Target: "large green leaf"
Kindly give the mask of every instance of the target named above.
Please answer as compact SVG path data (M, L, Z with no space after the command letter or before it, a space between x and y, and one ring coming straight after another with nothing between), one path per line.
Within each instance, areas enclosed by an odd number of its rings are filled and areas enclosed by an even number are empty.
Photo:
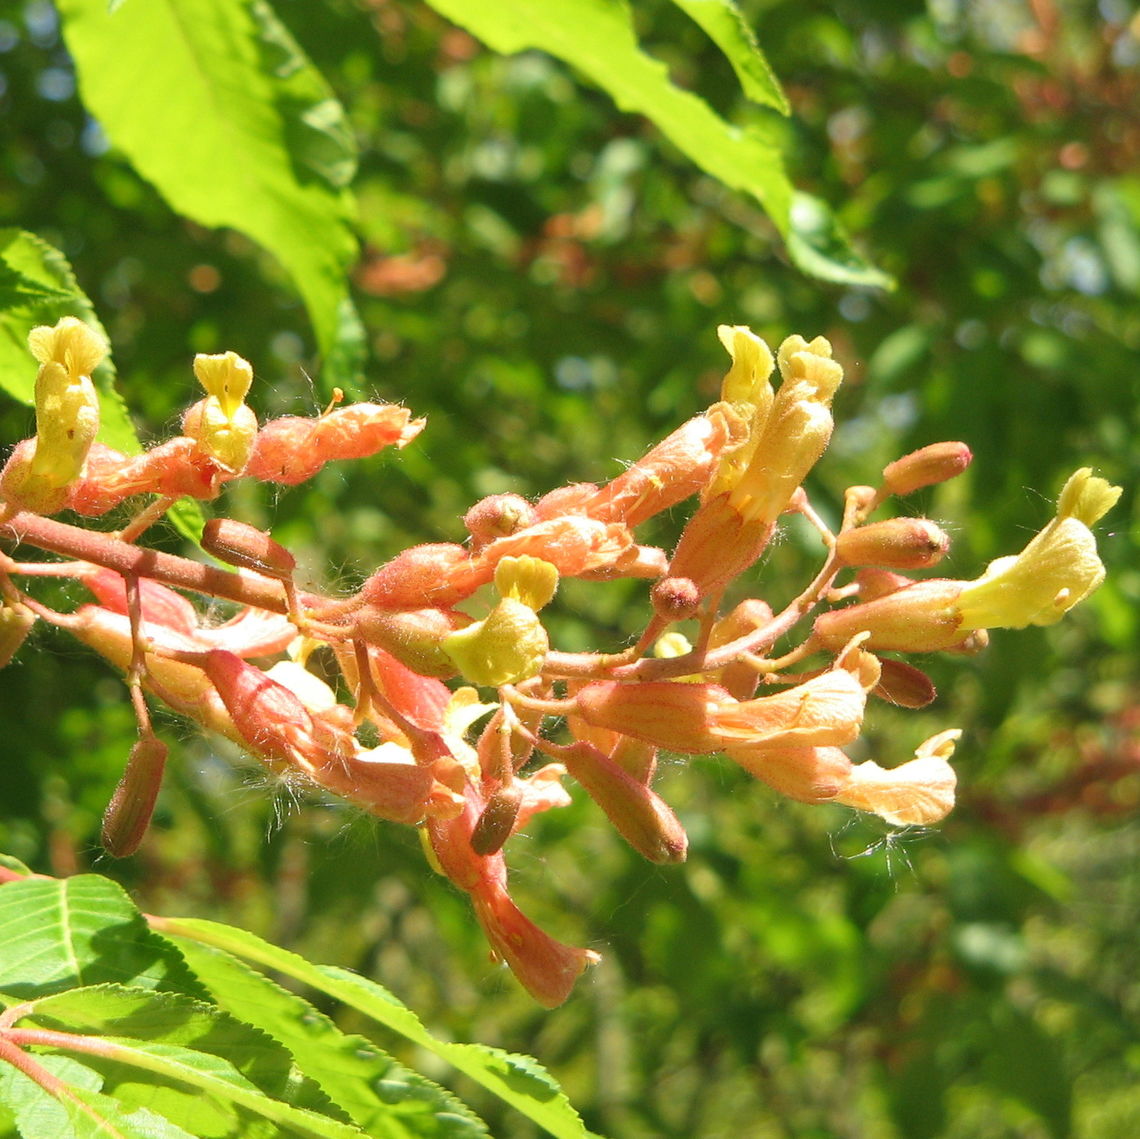
M288 976L344 1003L440 1057L544 1128L558 1139L584 1139L590 1134L553 1078L534 1059L482 1045L441 1042L432 1036L414 1013L380 985L347 970L313 964L246 931L204 920L151 918L153 927L165 934L201 942Z
M605 91L622 110L643 114L693 163L728 186L753 196L764 208L786 240L789 254L803 271L833 281L864 285L889 283L889 279L866 264L843 240L842 231L825 205L811 198L813 209L793 209L794 191L783 164L783 128L773 116L761 117L744 129L725 120L697 95L672 84L664 64L645 53L638 44L628 5L621 0L561 0L557 3L540 3L535 0L429 0L433 7L495 49L507 54L537 48L564 60ZM761 80L763 56L751 52L750 33L742 26L731 33L726 22L734 12L726 0L715 14L692 2L682 5L713 37L739 73L748 74L746 91L753 99L778 100L779 87Z
M27 335L35 326L55 324L63 316L75 316L95 328L109 341L89 298L80 287L63 253L33 234L14 228L0 229L0 387L21 402L33 407L37 365L27 346ZM93 378L100 395L100 441L131 454L141 450L135 431L114 384L115 367L109 355L96 370Z
M358 251L352 228L354 200L346 187L356 169L353 145L340 107L329 88L263 0L147 0L108 11L106 0L60 0L64 35L76 65L82 97L111 140L179 213L207 226L229 226L253 238L279 259L303 296L324 354L327 384L353 387L362 354L363 333L348 295L347 272Z
M0 993L10 999L28 1000L77 986L114 982L149 988L173 989L194 995L200 991L176 949L166 940L152 933L119 885L92 874L65 879L33 878L0 884Z
M256 1025L287 1047L303 1071L358 1125L376 1139L475 1139L488 1135L484 1124L456 1097L424 1077L408 1069L361 1036L344 1033L306 1001L229 954L182 938L178 944L196 976L207 986L218 1005L240 1019Z

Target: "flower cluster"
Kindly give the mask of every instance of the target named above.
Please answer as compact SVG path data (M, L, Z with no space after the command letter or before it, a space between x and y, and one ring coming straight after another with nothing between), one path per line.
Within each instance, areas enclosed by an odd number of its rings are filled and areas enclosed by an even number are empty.
M185 413L181 435L135 456L96 443L100 407L89 375L107 349L87 326L70 318L29 338L37 361L36 435L17 444L0 474L0 533L12 550L0 556L0 666L7 663L38 619L68 630L125 673L140 732L104 818L103 843L113 855L129 855L143 839L168 756L149 719L148 696L234 742L270 769L319 787L380 818L419 827L430 864L468 894L494 951L543 1005L558 1005L597 954L560 943L529 922L509 896L503 848L537 813L568 803L565 777L581 785L635 850L657 863L685 859L686 832L653 785L658 753L721 754L780 793L806 803L836 802L903 826L937 823L954 806L953 731L939 731L893 769L848 758L871 697L918 709L935 697L921 669L891 654L974 651L994 628L1053 623L1100 584L1104 574L1090 529L1121 493L1083 468L1064 485L1054 519L1019 554L994 561L974 582L908 576L936 565L950 546L945 532L925 517L872 518L886 501L961 474L972 458L963 442L935 443L888 465L878 486L849 487L838 531L827 528L802 487L832 435L831 400L843 377L827 340L790 337L774 355L747 327L720 328L732 361L717 404L685 423L610 483L565 486L533 502L508 493L484 498L465 515L466 542L412 546L381 566L348 598L303 591L293 582L294 558L267 534L234 520L216 517L205 527L201 549L234 570L144 549L136 541L182 495L214 500L226 482L243 476L293 485L333 459L360 458L410 441L424 425L399 406L365 403L261 424L245 402L253 370L237 355L197 356L193 368L207 395ZM567 578L644 578L653 607L649 623L622 654L566 653L552 648L540 614ZM801 593L778 613L758 598L722 604L762 555L783 517L797 512L820 531L822 564ZM673 553L638 542L640 524L691 497L697 502ZM69 613L52 610L26 590L42 575L70 576L93 598ZM140 495L150 496L119 532L95 531L49 517L59 511L98 516ZM305 666L316 645L330 647L344 680L336 690ZM186 594L229 599L239 608L224 625L210 623ZM494 595L481 619L462 608L481 589ZM18 544L67 558L15 561Z

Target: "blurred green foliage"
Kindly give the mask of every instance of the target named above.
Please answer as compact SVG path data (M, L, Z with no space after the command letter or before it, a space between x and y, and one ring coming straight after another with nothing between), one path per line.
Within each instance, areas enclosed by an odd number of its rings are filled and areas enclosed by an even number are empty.
M751 203L699 172L652 129L546 55L497 56L419 3L279 0L276 10L342 100L362 154L356 183L364 248L353 289L370 340L366 388L429 416L428 430L400 456L324 471L311 485L274 495L238 486L226 508L292 546L313 578L351 584L408 542L457 538L461 513L479 495L605 478L713 397L725 364L714 326L745 322L773 341L791 332L828 335L849 375L837 401L838 432L810 490L825 511L902 451L940 438L968 441L976 462L963 479L904 505L943 520L956 534L949 572L971 577L992 557L1019 549L1072 469L1089 463L1127 490L1101 530L1109 583L1061 627L998 635L981 658L932 662L942 699L922 715L873 709L867 739L888 765L937 728L963 725L960 807L935 834L886 833L844 811L775 803L762 788L715 760L664 768L660 785L692 836L688 865L664 870L639 862L587 801L547 816L511 852L520 902L561 937L596 946L606 957L564 1009L540 1014L487 956L464 899L428 871L413 833L376 826L333 804L305 804L178 724L165 730L185 738L151 836L138 858L113 868L95 846L99 816L129 749L131 722L119 681L63 638L42 632L0 679L4 748L0 848L53 873L91 866L118 876L150 911L217 917L377 977L444 1034L531 1052L551 1068L593 1129L624 1139L1121 1137L1140 1133L1140 992L1134 936L1140 914L1136 502L1140 441L1140 23L1120 0L983 4L746 0L741 4L793 106L789 120L745 104L729 65L697 25L663 0L636 5L641 42L732 123L773 116L797 187L831 204L870 259L898 279L895 292L821 284L791 266L771 222ZM306 313L282 269L243 237L184 223L107 143L80 103L51 5L35 0L0 11L0 224L29 228L65 251L112 337L122 391L146 438L169 428L191 396L191 354L233 348L254 362L258 411L311 413L323 400ZM559 645L621 644L643 612L640 587L620 584L566 591L553 627ZM812 554L793 531L760 568L776 595L801 580ZM0 402L0 439L29 434L30 411ZM460 1087L503 1139L529 1133Z

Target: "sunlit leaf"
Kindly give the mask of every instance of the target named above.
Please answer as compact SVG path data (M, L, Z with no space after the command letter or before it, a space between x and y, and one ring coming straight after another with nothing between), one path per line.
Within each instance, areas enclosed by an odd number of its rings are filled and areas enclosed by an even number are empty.
M488 1134L485 1126L459 1099L417 1073L406 1068L362 1036L346 1034L313 1006L230 954L181 938L179 946L198 979L206 984L216 1002L238 1018L253 1023L286 1046L304 1072L367 1133L389 1139L474 1139Z
M152 933L119 885L99 876L84 875L66 879L30 878L0 885L0 993L26 1000L78 986L112 982L193 993L198 989L178 952L166 940Z
M589 1134L563 1092L545 1069L532 1058L477 1044L459 1044L440 1041L430 1034L416 1015L383 987L347 970L314 965L297 955L266 942L246 931L202 919L152 919L155 928L166 934L199 941L288 976L342 1002L443 1059L560 1139L582 1139Z
M784 114L791 113L788 100L744 16L735 0L672 0L675 4L689 15L703 29L722 51L735 71L744 92L750 99L760 104L770 106Z
M362 333L348 296L346 274L358 251L351 225L355 201L345 188L356 165L352 142L333 94L267 5L259 0L157 0L125 4L109 14L105 0L60 0L64 34L77 69L83 100L113 143L178 212L206 226L229 226L248 235L274 254L290 274L306 302L325 361L327 385L353 386L361 359Z

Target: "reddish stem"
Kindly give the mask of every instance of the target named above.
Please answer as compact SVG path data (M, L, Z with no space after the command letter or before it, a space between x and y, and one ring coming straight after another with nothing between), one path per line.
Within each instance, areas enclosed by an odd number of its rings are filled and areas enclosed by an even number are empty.
M148 578L165 584L279 613L288 612L286 596L280 582L246 571L225 571L180 557L133 545L101 532L86 530L27 512L21 512L0 523L0 537L114 570L126 577Z

